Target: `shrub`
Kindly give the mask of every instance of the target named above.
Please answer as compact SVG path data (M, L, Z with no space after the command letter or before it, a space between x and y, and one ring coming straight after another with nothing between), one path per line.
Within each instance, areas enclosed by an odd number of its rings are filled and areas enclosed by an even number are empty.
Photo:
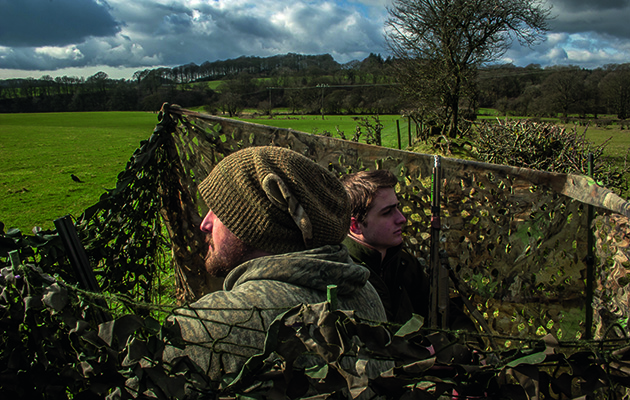
M625 162L623 166L617 165L611 158L604 156L604 150L609 141L596 146L586 139L585 132L580 134L576 128L569 129L549 123L534 122L529 120L498 120L494 122L486 121L476 124L476 135L473 140L474 144L474 154L479 161L508 165L552 172L589 175L589 154L593 155L594 164L593 171L593 178L601 185L620 195L627 195L629 186L627 175L630 170Z

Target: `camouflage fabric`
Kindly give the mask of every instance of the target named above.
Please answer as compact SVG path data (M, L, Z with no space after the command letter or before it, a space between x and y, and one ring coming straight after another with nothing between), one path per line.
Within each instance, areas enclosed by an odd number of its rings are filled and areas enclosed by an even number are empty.
M185 349L168 348L165 353L167 362L180 355L187 355L214 380L218 380L222 374L238 373L245 361L252 356L262 352L267 329L276 317L297 305L326 302L328 285L338 285L338 308L342 310L353 310L357 318L375 322L386 322L385 311L377 293L368 281L369 272L365 267L352 263L346 247L342 245L329 245L306 251L262 257L244 263L237 267L226 277L223 290L208 294L193 304L176 310L172 318L180 324L183 339L188 343Z
M222 158L245 147L270 145L286 147L299 152L340 175L367 169L388 169L400 178L396 191L407 222L403 233L405 249L416 258L426 260L428 265L445 264L452 270L479 313L488 322L487 334L531 338L550 333L567 340L578 339L594 326L599 326L593 337L604 337L616 321L626 321L630 316L630 287L627 283L630 227L630 203L586 176L556 173L403 151L199 113L168 104L163 108L164 122L172 118L173 139L183 167L181 176L182 190L172 194L167 222L173 245L173 263L182 288L177 295L179 299L193 301L214 288L211 283L198 278L206 272L197 257L200 232L195 224L198 210L206 211L196 187ZM594 229L595 242L594 257L593 313L587 311L587 271L589 227ZM431 193L434 181L440 189L440 231L433 232ZM435 260L431 253L432 242L438 244L441 260ZM508 346L520 346L521 341L501 339ZM438 161L440 166L438 179L433 181L433 171ZM589 220L590 210L596 215L595 221Z

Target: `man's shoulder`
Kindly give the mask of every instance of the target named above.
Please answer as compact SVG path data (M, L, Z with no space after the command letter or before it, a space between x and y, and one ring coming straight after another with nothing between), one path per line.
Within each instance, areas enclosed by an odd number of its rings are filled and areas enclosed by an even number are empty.
M355 261L358 260L364 261L372 257L376 257L378 252L378 258L380 258L380 253L376 250L361 243L355 240L348 236L342 243L342 244L346 246L350 255Z
M419 262L417 258L407 249L401 246L400 251L400 257L404 259L406 261L418 264Z

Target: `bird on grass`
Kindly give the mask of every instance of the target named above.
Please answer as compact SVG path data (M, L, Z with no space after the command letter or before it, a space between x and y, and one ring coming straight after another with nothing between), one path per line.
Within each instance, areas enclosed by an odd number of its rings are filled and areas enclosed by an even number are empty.
M71 177L74 181L79 183L83 183L83 182L80 178L73 174L71 174Z

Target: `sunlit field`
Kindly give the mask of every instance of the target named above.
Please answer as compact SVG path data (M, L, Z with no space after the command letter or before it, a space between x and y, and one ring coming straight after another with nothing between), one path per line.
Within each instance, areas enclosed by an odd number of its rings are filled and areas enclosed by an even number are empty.
M346 139L350 140L354 137L357 126L361 126L361 133L359 141L364 143L366 139L368 130L361 123L368 123L373 126L377 123L374 118L368 115L356 116L345 115L341 116L317 115L274 115L271 119L269 116L253 117L243 117L238 119L245 121L283 128L288 128L303 132L315 134L323 134L327 131L333 137L338 138L342 138L339 132L343 132ZM398 115L382 115L377 118L383 126L381 133L383 146L393 148L398 148L398 130L400 130L401 142L401 148L405 148L409 145L408 130L408 120Z
M101 194L115 186L117 176L123 169L141 140L149 138L157 122L156 114L140 112L91 112L83 113L0 114L0 222L5 223L5 231L16 227L28 234L35 225L49 230L54 226L52 220L68 214L78 216L84 209L97 202ZM78 183L71 178L72 174L82 181Z
M158 121L156 113L132 112L91 112L87 113L6 114L0 114L0 222L5 223L5 230L17 228L27 233L35 226L52 230L54 219L70 214L76 217L84 210L97 202L101 194L115 186L117 176L124 168L129 159L142 140L148 139ZM332 137L340 138L338 131L344 132L346 138L351 139L361 121L355 116L305 116L277 115L272 118L267 116L255 118L248 117L241 120L317 134L330 133ZM630 146L630 132L613 125L606 128L588 128L586 132L587 138L597 145L609 139L606 153L621 160ZM401 149L407 149L409 142L407 120L399 115L385 115L378 118L383 125L382 140L384 146L398 149L398 134L400 130ZM368 123L375 124L372 116L362 116ZM361 142L366 142L366 129L362 128ZM430 144L421 150L427 154L432 151ZM75 175L81 182L74 181L70 175ZM577 126L579 133L587 128ZM574 129L570 124L566 129Z

